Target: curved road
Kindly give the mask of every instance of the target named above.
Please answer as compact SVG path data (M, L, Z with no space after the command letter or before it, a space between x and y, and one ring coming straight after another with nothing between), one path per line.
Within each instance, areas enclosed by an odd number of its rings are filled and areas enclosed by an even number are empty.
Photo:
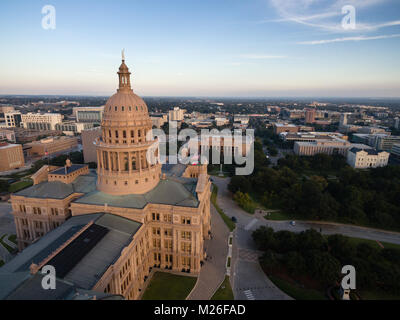
M243 211L232 199L232 195L227 188L230 179L226 178L212 177L213 181L219 187L217 199L218 204L229 217L236 217L237 221L237 227L235 231L233 254L233 276L231 280L236 299L243 300L248 299L252 300L289 299L291 298L274 286L271 282L265 275L258 263L258 257L261 253L257 251L251 236L252 232L261 226L267 226L272 228L277 231L284 230L299 232L312 228L320 230L322 234L342 234L347 236L397 244L400 244L400 233L341 224L300 221L296 221L296 225L292 226L289 221L269 221L258 215L251 215Z

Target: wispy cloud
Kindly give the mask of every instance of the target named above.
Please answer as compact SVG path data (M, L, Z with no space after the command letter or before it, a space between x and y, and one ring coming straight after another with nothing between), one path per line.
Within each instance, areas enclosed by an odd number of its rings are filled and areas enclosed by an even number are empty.
M257 60L270 59L283 59L288 57L284 55L274 55L256 54L244 54L240 56L240 57L244 59L253 59Z
M274 7L280 17L275 20L263 21L260 23L271 22L292 22L326 31L338 33L361 32L369 32L376 31L380 29L400 25L400 21L398 20L372 24L358 21L355 29L344 29L341 24L342 11L342 7L349 4L353 6L358 10L365 8L372 7L388 1L386 0L353 0L350 2L347 0L337 0L333 1L319 0L269 0L272 7Z
M317 45L333 43L341 42L354 41L361 41L376 40L385 39L396 38L400 37L400 34L392 34L394 35L390 35L372 36L370 37L366 36L346 37L331 39L310 41L298 42L298 44L307 45Z

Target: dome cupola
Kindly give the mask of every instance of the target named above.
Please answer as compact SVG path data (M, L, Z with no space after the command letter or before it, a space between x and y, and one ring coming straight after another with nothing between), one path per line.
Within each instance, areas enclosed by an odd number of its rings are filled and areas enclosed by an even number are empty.
M119 87L117 91L107 102L105 106L102 122L102 138L97 141L98 165L98 189L106 193L119 195L126 194L141 194L149 191L157 185L159 181L161 172L161 165L158 160L158 142L153 140L152 136L148 134L152 127L152 122L149 116L146 103L138 96L133 91L131 87L130 74L129 69L125 63L124 53L122 53L122 63L119 69L118 75L119 79ZM149 149L154 150L153 155L150 162L146 155Z

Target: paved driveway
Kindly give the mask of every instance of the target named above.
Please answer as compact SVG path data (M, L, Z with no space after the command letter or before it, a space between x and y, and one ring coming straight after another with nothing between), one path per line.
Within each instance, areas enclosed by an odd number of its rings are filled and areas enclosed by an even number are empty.
M283 230L287 230L295 232L300 232L312 228L322 232L322 234L342 234L347 236L392 243L400 244L400 233L361 227L332 223L309 222L303 221L296 221L296 225L292 226L289 221L267 221L262 216L252 215L245 212L233 201L232 196L227 188L230 178L223 178L213 177L214 182L219 188L217 200L219 205L229 217L236 217L237 221L237 226L234 239L233 262L233 286L236 299L262 300L277 299L291 299L287 295L274 286L264 273L259 265L257 257L262 253L257 251L251 235L253 231L262 226L267 226L272 228L276 231Z
M12 209L10 204L6 202L0 202L0 237L5 234L10 234L8 235L16 234L14 219L11 213ZM13 256L1 245L0 246L0 259L6 262L12 259Z
M213 295L225 278L226 270L226 260L228 252L228 244L229 230L221 217L212 204L211 207L211 223L212 239L205 242L205 246L208 257L202 268L195 287L188 297L188 300L210 300Z

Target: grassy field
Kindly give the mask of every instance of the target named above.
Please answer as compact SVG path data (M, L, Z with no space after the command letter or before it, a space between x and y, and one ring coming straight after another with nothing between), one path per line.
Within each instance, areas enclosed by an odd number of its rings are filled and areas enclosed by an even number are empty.
M212 300L234 300L234 297L232 289L229 281L229 277L227 276L226 276L224 281L220 287L215 293L211 299Z
M267 274L268 278L280 289L288 295L293 298L297 300L327 300L327 299L322 292L312 289L303 288L297 285L291 283L279 277L273 275Z
M289 215L285 213L280 211L278 211L270 213L270 215L266 215L263 217L267 220L279 221L286 220L293 220L294 217Z
M214 206L219 214L220 214L226 225L227 225L231 232L235 229L236 225L235 224L224 212L218 205L216 199L217 201L218 188L214 183L213 185L213 189L211 197L211 201Z
M24 180L14 183L10 185L9 190L10 193L14 193L24 189L33 185L33 181L29 179L30 180Z
M356 238L349 238L350 242L356 245L363 243L366 243L372 246L373 247L380 249L382 248L376 241L372 240ZM388 243L384 242L380 242L383 246L385 248L400 249L400 245L396 244Z
M185 300L193 288L198 278L192 277L182 276L166 273L160 272L156 272L153 277L144 294L143 295L142 300Z

